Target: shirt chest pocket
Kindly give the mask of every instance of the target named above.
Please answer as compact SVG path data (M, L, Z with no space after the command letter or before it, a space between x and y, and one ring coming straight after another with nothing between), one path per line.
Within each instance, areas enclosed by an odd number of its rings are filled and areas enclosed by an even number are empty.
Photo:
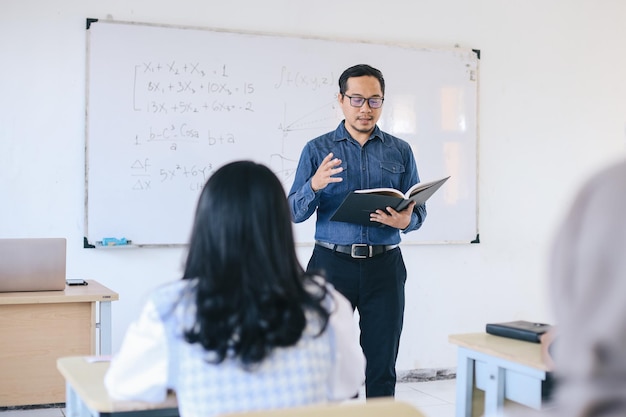
M380 161L380 176L381 183L380 187L383 187L399 189L402 183L402 178L405 172L405 167L401 164L396 162L388 161ZM399 190L403 192L407 190L405 190Z

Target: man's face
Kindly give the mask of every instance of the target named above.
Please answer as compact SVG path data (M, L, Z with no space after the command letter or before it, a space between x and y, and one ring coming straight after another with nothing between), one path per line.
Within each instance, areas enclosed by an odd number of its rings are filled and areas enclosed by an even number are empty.
M350 98L347 96L359 97L367 99L375 97L382 98L383 96L379 80L372 76L362 76L360 77L353 77L348 79L345 95L339 94L338 100L342 108L346 123L346 127L352 136L365 135L369 135L373 130L382 112L382 108L372 109L367 101L360 107L353 107L350 103Z

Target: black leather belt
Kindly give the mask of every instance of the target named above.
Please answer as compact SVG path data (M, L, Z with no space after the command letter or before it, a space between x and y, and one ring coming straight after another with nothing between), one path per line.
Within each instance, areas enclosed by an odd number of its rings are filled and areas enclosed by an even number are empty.
M316 241L315 244L322 247L338 252L350 255L353 258L361 259L370 258L379 255L396 248L400 245L397 244L393 245L371 245L363 244L341 245L318 241Z

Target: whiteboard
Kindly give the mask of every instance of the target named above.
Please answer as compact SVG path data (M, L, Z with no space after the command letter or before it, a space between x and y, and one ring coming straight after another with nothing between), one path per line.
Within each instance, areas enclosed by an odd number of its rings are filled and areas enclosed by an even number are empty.
M188 242L197 199L206 179L223 164L237 159L250 159L270 166L289 191L301 151L307 141L336 128L343 116L337 104L338 78L343 70L357 63L367 63L381 70L386 80L385 102L379 124L382 129L411 143L422 182L450 175L451 179L427 203L428 217L420 230L402 236L405 243L469 243L477 237L477 164L478 58L475 51L462 49L436 49L407 46L246 33L111 21L93 21L87 28L86 148L85 237L91 245L105 238L125 238L138 245L180 245ZM314 218L294 226L296 242L306 244L314 241Z

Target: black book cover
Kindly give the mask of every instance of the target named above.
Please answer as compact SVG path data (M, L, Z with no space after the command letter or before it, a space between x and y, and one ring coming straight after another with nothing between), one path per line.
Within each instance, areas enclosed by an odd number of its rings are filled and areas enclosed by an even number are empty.
M511 321L513 322L493 323L486 324L486 332L490 334L505 337L526 341L537 343L539 343L541 335L547 332L552 326L549 324L524 321Z
M410 188L406 194L402 194L400 191L388 188L378 188L363 190L358 190L348 194L336 212L331 216L330 220L360 224L371 226L383 226L379 224L371 222L370 215L378 209L385 210L386 207L391 207L398 211L405 209L411 201L415 201L417 205L423 204L450 178L449 176L435 181L416 184Z

